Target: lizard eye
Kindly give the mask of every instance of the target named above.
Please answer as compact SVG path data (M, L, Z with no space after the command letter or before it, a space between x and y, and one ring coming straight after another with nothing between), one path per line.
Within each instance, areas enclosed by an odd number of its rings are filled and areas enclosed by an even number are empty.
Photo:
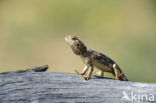
M76 40L76 38L72 38L72 40Z

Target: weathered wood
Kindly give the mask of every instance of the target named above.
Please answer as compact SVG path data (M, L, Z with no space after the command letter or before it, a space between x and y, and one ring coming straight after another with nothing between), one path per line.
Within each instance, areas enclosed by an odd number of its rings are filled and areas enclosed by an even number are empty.
M43 65L45 66L41 66L30 68L23 70L19 70L15 71L7 72L0 73L1 74L15 73L19 73L28 72L43 72L47 71L48 67L49 69L48 65Z
M106 78L102 78L94 76L89 80L87 81L83 79L83 78L76 74L69 73L47 72L18 72L16 73L10 73L0 74L0 103L43 103L64 102L71 103L76 102L91 102L112 103L131 103L132 101L135 103L146 103L150 102L150 98L152 94L155 97L152 103L156 103L156 83L145 83L126 81L122 81ZM129 97L129 101L128 99L122 99L122 98L125 93ZM139 99L139 94L141 98L142 95L148 96L148 98ZM132 96L132 95L136 97L132 97Z

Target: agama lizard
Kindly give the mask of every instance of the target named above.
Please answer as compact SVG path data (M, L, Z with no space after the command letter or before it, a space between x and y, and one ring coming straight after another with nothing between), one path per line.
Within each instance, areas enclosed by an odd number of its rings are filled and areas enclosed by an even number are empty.
M86 47L83 42L79 40L76 36L72 35L68 35L70 36L66 36L65 39L69 45L70 45L72 49L75 54L80 56L86 65L81 73L76 70L75 71L76 73L81 75L83 78L87 80L90 79L93 72L94 68L95 67L101 71L100 76L104 76L104 72L108 72L113 74L116 78L118 80L123 80L128 81L128 80L124 74L123 73L119 66L110 58L104 54L91 49ZM89 73L87 77L85 74L86 74L89 69Z

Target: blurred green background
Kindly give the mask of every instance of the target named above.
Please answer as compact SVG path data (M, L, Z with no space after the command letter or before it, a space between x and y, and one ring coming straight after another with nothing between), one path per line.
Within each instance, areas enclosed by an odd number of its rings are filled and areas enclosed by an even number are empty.
M81 71L84 65L80 58L74 54L68 44L64 41L64 36L73 34L76 35L89 47L96 50L104 53L116 61L120 66L124 72L127 76L129 80L133 81L150 82L156 82L156 23L156 0L0 0L0 72L11 71L36 66L47 64L51 67L48 71L63 72L69 72L74 73L74 69ZM110 74L106 74L106 76L111 76Z

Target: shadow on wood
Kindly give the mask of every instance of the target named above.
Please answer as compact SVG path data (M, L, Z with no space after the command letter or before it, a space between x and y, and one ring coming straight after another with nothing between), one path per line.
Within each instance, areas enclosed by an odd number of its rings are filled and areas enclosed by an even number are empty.
M133 101L133 103L138 103L142 102L146 103L150 102L156 103L156 84L154 83L143 83L139 82L123 81L116 80L102 77L92 76L92 78L91 79L87 81L82 78L78 75L77 74L67 73L49 72L40 72L37 70L39 72L35 72L36 69L29 68L31 69L27 69L23 72L16 72L18 71L11 73L12 72L2 73L0 75L0 103L43 103L64 102L70 103L77 102L88 102L115 103L128 103ZM48 66L43 66L45 71L48 69ZM41 67L33 67L36 68L41 68ZM32 70L34 72L29 72ZM42 71L43 69L43 68L40 70ZM142 95L146 95L142 97Z

